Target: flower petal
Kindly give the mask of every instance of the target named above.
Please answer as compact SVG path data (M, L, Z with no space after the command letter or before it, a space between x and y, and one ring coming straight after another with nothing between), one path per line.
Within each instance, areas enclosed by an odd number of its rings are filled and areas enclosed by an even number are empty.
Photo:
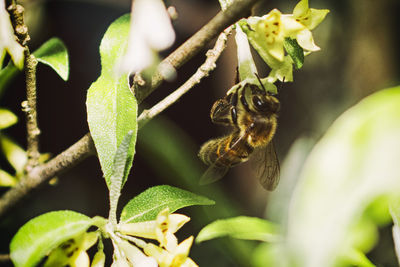
M305 16L309 10L309 5L308 0L301 0L295 7L293 11L293 16L296 17L296 18Z
M288 82L294 81L293 80L293 62L290 56L285 56L283 62L278 62L273 67L272 65L272 69L267 78L268 82L273 83L277 80Z
M328 9L315 9L311 8L310 11L310 19L308 19L307 23L302 23L310 30L312 30L320 24L325 18L329 11Z
M139 249L135 246L126 241L122 241L118 243L118 245L124 253L127 258L132 265L134 267L156 267L158 266L156 260L152 258L147 256Z
M175 34L168 14L163 1L159 0L135 0L133 6L133 16L137 17L133 19L138 21L139 27L144 35L145 35L149 45L153 48L157 50L162 50L167 48L172 45L175 39Z
M308 29L304 29L304 30L298 33L296 37L298 44L304 49L310 51L317 51L321 49L314 43L314 42L312 34Z
M126 234L132 236L141 237L151 239L157 239L156 232L156 221L144 221L146 222L128 223L122 223L118 225L118 231L124 234Z
M188 258L189 252L193 242L193 236L190 237L180 243L175 250L173 254L174 254L174 258L172 262L172 265L175 266L181 266L186 260Z

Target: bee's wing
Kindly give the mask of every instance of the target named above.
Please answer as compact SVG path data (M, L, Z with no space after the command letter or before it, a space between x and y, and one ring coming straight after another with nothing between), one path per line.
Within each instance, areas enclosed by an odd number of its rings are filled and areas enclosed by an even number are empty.
M239 136L235 141L230 147L230 148L220 155L213 164L211 164L202 176L199 181L199 185L204 185L209 184L215 182L225 176L231 166L225 166L221 163L231 150L236 148L237 146L242 144L243 141L245 141L248 135L246 134Z
M200 179L199 182L200 185L206 185L215 182L223 177L228 172L229 168L230 167L220 167L218 166L214 163L206 170Z
M278 158L275 150L274 143L271 141L266 147L256 150L252 155L252 163L255 164L254 169L256 173L256 176L259 180L262 186L267 190L271 191L275 189L279 182L280 176L280 167Z

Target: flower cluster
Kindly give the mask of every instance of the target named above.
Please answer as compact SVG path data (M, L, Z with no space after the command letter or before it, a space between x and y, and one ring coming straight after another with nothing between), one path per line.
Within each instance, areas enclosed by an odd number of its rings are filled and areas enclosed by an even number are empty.
M60 246L53 250L49 255L44 265L45 267L56 266L64 266L68 265L72 267L76 267L89 266L90 262L87 250L95 244L98 240L99 236L99 232L88 232L90 233L85 233L69 240L65 242ZM100 259L100 253L95 258L97 263ZM103 257L103 266L104 264L105 257Z
M321 10L309 8L308 0L301 0L294 9L292 14L282 14L279 10L274 9L267 14L261 17L251 17L246 20L242 20L239 24L242 29L246 34L251 44L257 51L266 63L271 67L271 71L268 77L269 82L275 82L276 80L285 81L293 81L293 60L290 55L285 54L285 43L288 38L295 40L299 46L303 49L305 55L320 49L315 43L311 32L317 25L321 23L329 11L326 8Z
M135 244L125 241L121 241L118 246L127 259L122 257L116 261L122 262L127 260L131 266L145 266L176 267L180 266L187 267L197 266L197 264L191 259L188 256L190 248L193 242L193 235L180 243L179 244L175 234L190 218L184 215L178 214L171 214L168 208L160 212L155 220L135 223L122 223L118 225L117 230L121 233L121 237L125 236ZM142 238L157 240L159 245L148 243L140 239L136 239L137 237ZM141 251L138 247L142 249Z

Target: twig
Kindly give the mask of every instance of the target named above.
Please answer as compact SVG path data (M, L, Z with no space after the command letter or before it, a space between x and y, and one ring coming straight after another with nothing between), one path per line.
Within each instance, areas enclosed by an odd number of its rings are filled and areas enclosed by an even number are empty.
M65 151L51 160L47 163L36 167L27 175L30 178L21 180L21 182L4 194L0 200L0 217L2 216L28 193L32 190L56 175L75 165L95 152L93 140L88 132L86 135ZM216 16L194 35L190 38L162 62L170 64L177 69L199 52L215 37L226 28L234 23L241 18L248 14L251 8L258 0L235 0L227 10L219 12ZM137 98L141 102L145 98L159 86L163 79L159 73L153 76L151 86L141 91L141 96ZM25 181L32 178L32 182L28 183ZM46 168L50 169L48 172ZM62 162L62 164L57 163Z
M216 66L216 62L225 48L226 46L227 37L230 33L232 29L230 26L227 30L220 34L213 49L206 52L207 59L187 81L181 86L176 90L161 101L155 105L150 109L143 111L138 118L138 125L139 129L145 125L151 119L159 114L166 109L175 102L197 84L200 83L201 79L205 77L209 76L210 72L214 70Z
M30 52L28 45L27 45L30 39L27 27L24 22L24 8L20 5L14 3L8 7L13 21L15 32L20 42L24 47L24 64L26 80L26 85L27 101L22 102L23 110L26 114L27 134L27 151L28 161L26 167L27 172L38 164L40 154L39 151L39 139L40 131L38 127L37 116L37 104L36 81L36 74L37 60Z
M10 262L11 260L10 255L8 254L0 254L0 264L4 264Z
M241 18L249 14L251 7L259 0L237 0L232 3L228 9L220 12L196 33L166 58L162 62L162 64L169 65L177 69L178 69L199 52L213 39L226 28L234 23ZM136 97L139 103L140 103L160 85L164 79L160 72L156 72L151 79L151 85L138 86L140 87L135 89Z
M5 212L13 206L33 189L37 187L53 177L60 174L65 171L74 166L89 156L95 154L95 150L93 141L89 133L88 133L68 149L46 163L33 168L17 185L6 192L0 200L0 217L5 214Z
M36 72L37 60L34 56L30 54L28 47L25 47L25 66L26 84L27 100L24 105L23 110L26 114L27 132L27 153L28 159L26 169L28 171L38 164L39 156L40 156L39 149L39 139L40 131L38 127L37 118L37 109L36 76Z

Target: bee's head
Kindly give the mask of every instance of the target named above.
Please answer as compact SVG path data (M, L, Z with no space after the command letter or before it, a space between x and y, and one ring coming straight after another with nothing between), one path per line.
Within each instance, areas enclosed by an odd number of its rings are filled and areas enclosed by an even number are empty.
M272 113L276 113L278 112L280 107L280 103L278 99L275 97L271 95L267 94L254 94L251 99L252 103L253 106L256 111L263 113L267 113L271 112Z

